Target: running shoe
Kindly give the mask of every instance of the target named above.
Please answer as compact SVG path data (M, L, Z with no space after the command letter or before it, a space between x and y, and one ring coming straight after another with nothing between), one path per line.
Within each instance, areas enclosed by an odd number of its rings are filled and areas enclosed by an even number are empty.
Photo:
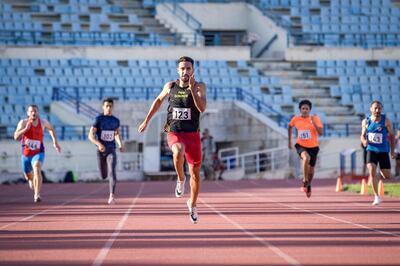
M33 182L30 178L28 181L29 188L32 190L33 190Z
M188 209L189 211L189 215L190 219L193 224L197 224L198 220L198 216L197 209L196 207L192 207L191 205L190 198L187 202Z
M41 197L39 196L34 196L34 202L37 203L41 202Z
M111 204L109 205L114 204L116 203L115 199L113 195L110 195L108 200L108 204Z
M373 201L372 205L375 206L379 205L382 201L380 197L375 197L374 201Z
M178 178L176 185L175 192L175 196L178 198L182 197L184 193L185 187L185 180L181 182L181 180L180 182Z

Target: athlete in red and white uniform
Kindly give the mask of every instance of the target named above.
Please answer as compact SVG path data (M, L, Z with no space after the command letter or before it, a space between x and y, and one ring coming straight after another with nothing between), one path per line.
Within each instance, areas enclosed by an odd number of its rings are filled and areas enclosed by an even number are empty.
M39 118L38 106L29 104L27 112L28 118L23 119L19 122L14 135L14 140L20 140L22 145L22 154L21 161L25 179L29 182L29 186L34 192L34 202L40 202L41 200L40 194L42 185L42 179L41 170L44 160L44 146L43 142L44 128L48 130L53 141L54 148L59 152L62 150L58 142L55 131L51 124L47 120Z

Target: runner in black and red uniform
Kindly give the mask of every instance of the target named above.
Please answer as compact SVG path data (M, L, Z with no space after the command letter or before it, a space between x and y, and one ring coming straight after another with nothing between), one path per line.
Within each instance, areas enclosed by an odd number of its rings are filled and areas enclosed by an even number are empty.
M198 223L198 217L196 205L200 185L201 153L200 129L199 125L200 117L200 113L205 111L206 107L206 86L204 83L195 81L194 74L194 59L184 56L177 61L177 71L179 75L179 79L175 81L171 81L166 83L158 97L154 100L146 117L137 130L142 133L146 128L150 120L160 107L164 99L168 96L169 105L165 130L168 134L168 144L173 153L173 159L175 168L178 178L175 193L176 197L182 197L184 193L185 181L184 169L183 166L185 156L189 166L191 194L190 198L187 202L190 216L190 220L194 223Z
M39 117L38 107L35 105L29 105L27 111L28 118L21 120L18 124L14 136L14 140L20 140L22 145L22 154L21 161L25 179L28 181L30 187L34 193L34 202L36 203L41 201L42 174L41 172L45 155L45 151L43 142L44 128L48 130L53 142L53 147L60 153L61 148L58 142L55 131L51 124L46 120Z

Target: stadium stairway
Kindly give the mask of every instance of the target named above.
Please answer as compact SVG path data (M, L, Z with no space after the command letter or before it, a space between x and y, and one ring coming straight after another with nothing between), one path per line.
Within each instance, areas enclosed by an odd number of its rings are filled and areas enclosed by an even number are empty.
M316 62L298 62L276 61L253 59L251 64L255 67L264 75L277 77L281 80L282 88L268 88L268 90L274 90L281 89L285 94L285 84L291 88L293 103L292 105L281 106L282 111L286 111L288 114L293 113L298 113L297 103L303 99L310 99L313 103L313 112L320 116L323 122L329 124L334 129L339 127L343 127L344 122L352 128L354 127L359 128L360 118L356 116L354 110L349 106L342 105L340 101L340 97L332 97L330 94L330 86L338 84L338 78L317 77L316 72Z

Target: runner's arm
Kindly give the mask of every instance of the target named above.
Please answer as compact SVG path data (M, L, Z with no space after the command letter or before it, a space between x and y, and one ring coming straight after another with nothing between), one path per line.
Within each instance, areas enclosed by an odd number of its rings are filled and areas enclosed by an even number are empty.
M153 102L144 120L140 125L138 129L139 134L140 133L143 132L146 128L149 122L154 115L158 110L165 98L169 95L171 87L175 81L172 81L165 84L162 91L161 92L156 98Z
M118 145L119 148L122 153L123 150L123 146L121 138L120 129L121 128L117 128L115 131L115 140Z
M204 83L200 82L199 83L195 83L192 88L191 84L190 83L189 88L191 91L195 105L200 112L204 112L206 108L206 102L207 104L206 97L206 86Z
M361 133L360 140L363 146L365 147L367 146L366 131L366 119L363 119L361 127Z
M322 135L323 133L323 128L321 120L315 115L311 117L311 119L312 123L317 131L318 135ZM318 121L318 123L315 123L314 118L315 117L317 117Z
M52 139L54 148L58 151L56 152L61 152L61 146L59 145L55 130L54 128L47 120L43 119L42 118L43 125L49 132L50 135Z
M104 145L99 141L97 140L95 135L97 131L97 128L96 128L92 126L89 131L88 136L89 141L93 143L93 144L97 146L100 151L104 151L105 149Z
M292 149L292 142L291 144L292 138L292 127L289 123L288 128L288 148L291 149Z
M14 134L14 139L16 140L20 140L25 133L29 130L31 124L27 123L26 120L20 120L20 122L18 124Z
M390 152L392 159L394 159L394 155L395 143L394 139L395 139L394 133L392 127L391 122L389 118L386 118L385 122L385 126L387 129L389 135L390 151Z

